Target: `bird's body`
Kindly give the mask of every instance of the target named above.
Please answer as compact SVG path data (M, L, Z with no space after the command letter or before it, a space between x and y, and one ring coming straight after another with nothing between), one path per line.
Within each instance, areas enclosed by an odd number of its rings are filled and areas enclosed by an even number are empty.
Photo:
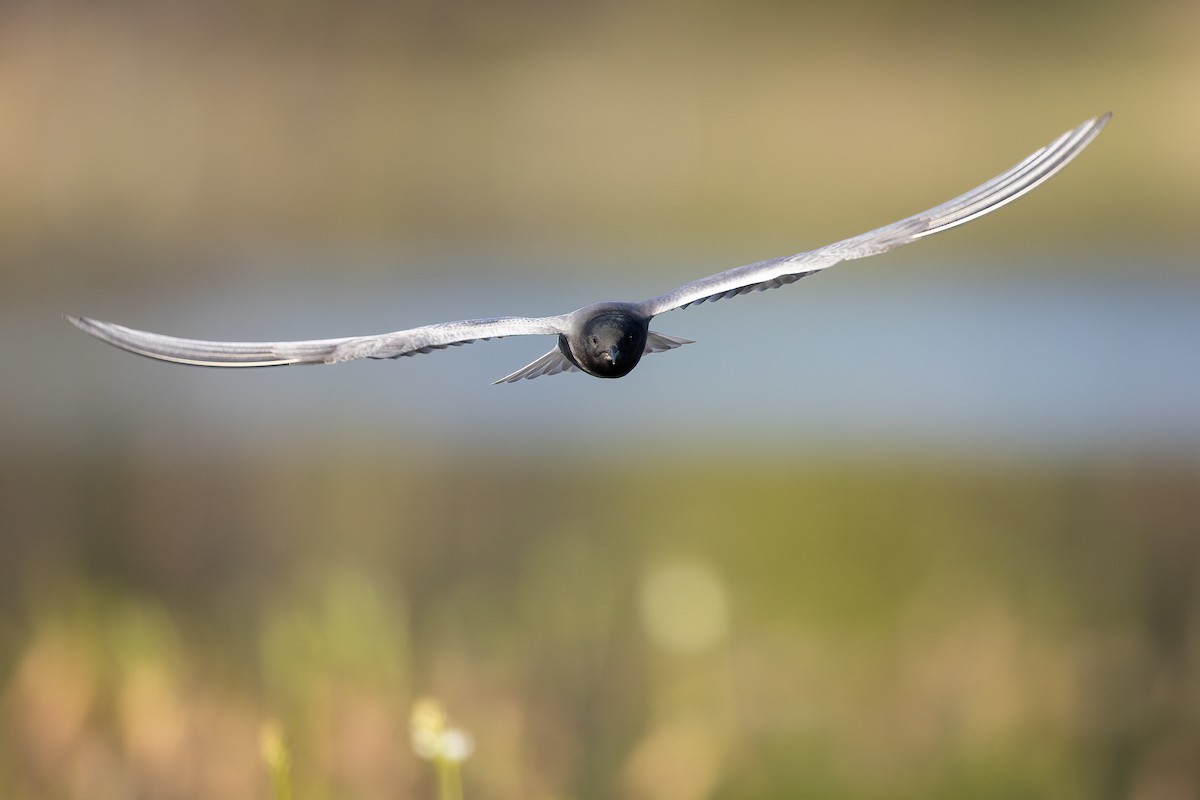
M635 368L644 354L673 349L692 341L651 331L649 322L660 313L786 285L843 261L875 255L976 219L1018 198L1051 177L1089 145L1111 117L1107 114L1087 121L992 180L940 206L870 232L811 251L741 266L692 282L642 302L608 302L589 305L569 313L550 317L501 317L434 324L385 334L292 342L231 342L184 339L132 329L83 317L69 317L70 321L85 332L120 348L155 359L199 366L252 367L339 362L360 359L395 359L482 340L517 335L556 335L557 347L525 367L496 382L512 382L576 369L601 378L622 378Z
M639 362L647 342L650 318L642 313L635 304L611 302L597 304L578 310L574 316L573 325L577 329L559 336L559 351L576 367L590 375L606 378L619 378L629 373Z

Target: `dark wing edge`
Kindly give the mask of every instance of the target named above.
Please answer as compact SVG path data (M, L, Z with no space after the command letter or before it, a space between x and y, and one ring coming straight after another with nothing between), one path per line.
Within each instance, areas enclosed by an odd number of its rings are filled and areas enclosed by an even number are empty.
M878 254L977 219L1021 197L1053 176L1087 147L1113 116L1109 112L1084 122L1034 153L1010 169L979 186L941 205L881 228L810 251L738 267L686 284L642 303L642 311L651 316L694 305L784 286L841 262Z
M298 364L327 364L366 358L375 359L393 359L483 340L515 335L557 334L564 330L565 317L534 318L506 317L444 323L378 335L284 342L232 342L189 339L143 331L85 317L67 316L68 320L79 329L115 347L153 359L194 366L219 367L265 367Z

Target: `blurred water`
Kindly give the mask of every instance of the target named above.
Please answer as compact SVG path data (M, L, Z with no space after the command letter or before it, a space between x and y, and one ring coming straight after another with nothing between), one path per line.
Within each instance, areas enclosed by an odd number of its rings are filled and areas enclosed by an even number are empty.
M843 267L793 287L659 317L653 328L698 340L698 344L648 358L623 381L603 381L572 374L495 388L488 383L549 350L549 337L494 341L395 362L352 363L331 368L226 371L183 368L135 358L89 340L64 322L61 313L80 313L179 335L236 339L308 338L384 331L436 321L496 314L553 314L597 300L645 297L693 274L677 264L619 280L624 291L604 291L602 275L588 265L563 266L554 278L452 265L416 282L374 274L288 281L250 277L206 290L139 295L67 293L4 309L0 321L0 356L9 377L0 398L3 445L68 451L116 439L174 451L196 448L252 448L348 436L375 439L389 447L548 452L584 445L597 448L726 446L787 451L817 447L827 452L883 450L1058 457L1135 452L1191 458L1200 455L1200 279L1122 274L1120 270L1049 272L974 265L954 271L902 264Z

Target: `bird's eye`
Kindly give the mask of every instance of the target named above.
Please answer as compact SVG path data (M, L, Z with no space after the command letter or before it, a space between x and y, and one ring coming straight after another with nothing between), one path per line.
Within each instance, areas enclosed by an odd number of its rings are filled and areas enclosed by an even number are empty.
M594 344L598 344L598 337L594 336L592 338L592 343Z

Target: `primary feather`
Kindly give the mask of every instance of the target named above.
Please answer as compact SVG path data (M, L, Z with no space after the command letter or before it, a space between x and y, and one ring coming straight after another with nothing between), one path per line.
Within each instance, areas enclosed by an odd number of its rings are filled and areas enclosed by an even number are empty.
M335 363L363 358L378 359L393 359L483 340L515 335L562 333L565 317L528 318L522 317L505 317L443 323L378 335L283 342L230 342L187 339L143 331L84 317L67 317L76 327L108 343L137 354L160 360L197 366L228 367L261 367L300 364Z
M651 316L701 303L711 302L752 292L778 288L844 261L875 255L966 223L1001 207L1025 194L1058 172L1087 146L1110 120L1111 112L1088 120L1031 155L1009 170L966 193L932 209L875 230L810 251L738 267L686 284L642 303L643 312Z

